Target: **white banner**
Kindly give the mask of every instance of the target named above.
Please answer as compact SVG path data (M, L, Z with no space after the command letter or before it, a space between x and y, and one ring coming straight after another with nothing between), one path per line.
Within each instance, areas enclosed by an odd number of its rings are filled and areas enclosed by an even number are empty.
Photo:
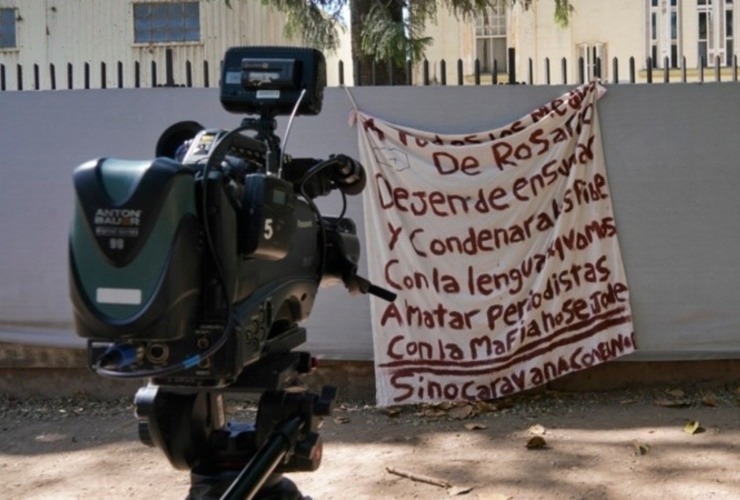
M512 394L634 351L635 347L628 288L619 248L598 123L596 102L605 89L594 82L577 88L500 129L466 134L446 135L404 128L357 111L361 160L367 169L368 185L363 194L370 280L399 294L394 303L371 299L378 402L379 406L447 400L486 400Z

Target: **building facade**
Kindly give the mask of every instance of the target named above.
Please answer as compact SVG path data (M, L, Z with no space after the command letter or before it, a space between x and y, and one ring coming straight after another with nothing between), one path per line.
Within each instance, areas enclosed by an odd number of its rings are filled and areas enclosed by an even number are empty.
M283 33L284 15L259 1L218 0L0 0L0 75L5 90L67 88L131 87L158 84L204 86L218 86L220 62L226 49L232 46L255 45L299 45L300 41L287 39ZM327 65L336 72L336 62ZM166 73L168 65L172 70L168 80Z
M496 68L499 74L505 74L509 68L508 49L515 49L515 69L519 81L526 81L531 77L531 83L571 83L599 75L608 81L628 81L630 57L634 59L636 81L644 81L648 76L648 69L671 74L671 81L679 81L683 75L690 81L701 78L701 68L718 69L727 78L733 71L740 44L735 34L740 28L740 0L570 0L573 9L568 26L560 26L554 20L554 2L550 0L535 0L527 9L520 3L501 2L501 7L487 9L468 22L460 22L441 13L437 22L429 27L429 34L435 41L426 54L435 71L439 72L438 60L445 59L449 69L451 61L461 59L470 74L477 58L482 73L490 73Z

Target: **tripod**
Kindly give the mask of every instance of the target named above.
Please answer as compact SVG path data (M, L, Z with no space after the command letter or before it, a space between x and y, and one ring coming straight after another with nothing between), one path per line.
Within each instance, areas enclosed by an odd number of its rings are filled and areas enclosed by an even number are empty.
M151 385L141 388L135 396L135 409L139 424L139 435L142 443L160 448L175 468L191 471L191 487L187 500L226 499L295 500L303 498L294 483L283 476L285 472L314 471L319 467L322 455L322 444L318 431L320 418L331 414L336 389L325 386L319 396L295 386L300 375L309 372L311 361L307 352L287 352L270 356L246 367L236 383L223 390L189 390ZM255 422L251 424L225 422L224 392L261 393Z

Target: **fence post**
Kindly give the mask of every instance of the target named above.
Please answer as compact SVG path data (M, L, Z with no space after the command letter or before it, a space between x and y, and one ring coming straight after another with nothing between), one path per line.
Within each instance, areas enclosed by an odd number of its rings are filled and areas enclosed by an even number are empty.
M618 84L619 82L619 73L618 60L615 56L613 59L613 66L612 70L613 76L612 80L614 84Z
M423 64L423 85L425 86L429 86L430 84L429 61L426 59L424 59Z
M663 79L664 83L669 83L670 79L669 72L670 67L669 69L670 62L668 56L664 57L664 66L663 70L664 74L664 78Z
M413 83L413 78L412 74L413 70L413 65L411 60L407 58L406 65L406 85L411 86Z
M150 64L151 72L151 86L152 88L157 87L157 66L156 61L152 60Z
M578 60L578 80L577 80L579 84L583 84L585 81L585 61L583 57L579 57Z
M117 63L117 79L118 87L119 89L124 87L123 67L123 63L119 60Z
M533 84L533 63L532 58L528 58L528 84L531 85Z
M440 81L441 85L445 86L447 85L446 74L446 63L444 59L443 58L440 62Z
M480 86L480 61L477 57L474 62L474 82L476 86Z
M492 84L498 84L498 62L495 58L493 61L492 76Z
M512 47L508 49L508 84L516 84L516 53L515 48Z
M561 60L562 80L563 85L567 85L567 61L565 57L564 56Z
M547 85L550 85L551 83L550 61L550 59L546 57L545 60L545 81Z
M55 67L53 63L50 63L49 67L50 81L50 86L51 90L56 90L56 82Z
M458 59L457 64L457 77L458 85L462 86L464 84L463 79L463 63L462 59Z
M175 87L174 70L174 57L172 48L167 48L165 54L165 69L166 73L165 80L165 85L168 87Z
M602 75L602 71L601 70L602 66L601 58L597 57L595 61L595 68L594 77L600 79Z
M341 58L338 62L338 72L339 84L340 86L344 86L344 64Z
M40 90L40 73L38 64L34 64L34 89L36 90Z
M23 90L23 81L22 66L19 64L17 64L17 90Z
M738 78L738 64L737 55L733 55L733 68L732 73L733 77L733 81L737 82Z
M134 87L136 88L140 88L140 82L141 84L140 78L141 76L140 63L139 61L135 61L134 66Z
M682 58L682 82L685 83L687 82L687 75L686 58L684 55Z
M67 88L70 90L74 89L73 88L73 66L70 62L67 65Z
M208 61L204 61L203 64L204 83L204 87L207 88L209 87L209 66Z
M187 60L186 63L186 85L188 88L192 88L193 84L192 73L192 65L191 61Z
M90 86L90 67L89 63L86 62L84 65L84 88L89 90Z
M630 80L629 80L632 84L636 83L636 63L634 57L630 57L629 62L629 71L630 77L629 75Z
M715 70L715 79L716 83L721 81L721 76L720 57L716 55L715 60L715 66L714 64Z
M6 71L5 66L4 64L0 64L0 90L5 92L6 88Z
M106 64L105 62L101 62L101 88L104 89L107 87L107 77Z
M653 66L651 57L648 57L646 61L647 71L647 76L646 74L647 82L648 83L652 83L653 79L652 78L652 72Z

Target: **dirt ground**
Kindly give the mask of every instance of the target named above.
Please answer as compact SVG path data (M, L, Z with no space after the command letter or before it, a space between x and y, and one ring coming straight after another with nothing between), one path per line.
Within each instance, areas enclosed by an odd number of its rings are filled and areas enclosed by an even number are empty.
M676 387L594 394L536 393L488 404L453 406L416 406L385 410L355 402L339 403L332 417L326 419L321 433L325 442L323 463L317 472L290 474L305 496L315 499L426 499L447 498L490 499L740 499L740 387L685 389ZM136 420L129 400L105 402L82 397L65 399L26 400L0 399L0 499L79 499L86 498L183 499L189 488L189 473L173 469L159 450L142 445L138 440ZM239 400L228 405L236 419L250 418L254 406ZM434 479L439 485L422 482L418 476Z

